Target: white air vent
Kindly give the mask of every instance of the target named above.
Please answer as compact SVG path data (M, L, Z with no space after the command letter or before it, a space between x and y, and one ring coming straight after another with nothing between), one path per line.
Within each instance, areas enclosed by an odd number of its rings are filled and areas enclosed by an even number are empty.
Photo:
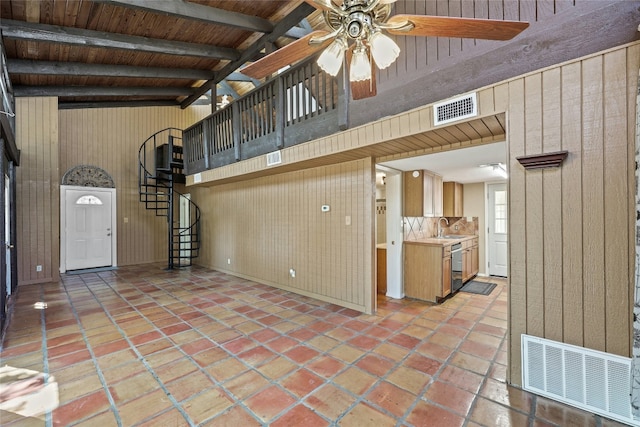
M631 388L631 359L523 334L522 343L523 388L534 393L631 425L640 426L640 422L633 419L630 394Z
M434 125L439 125L475 116L477 115L477 109L476 92L441 103L434 104L433 108L434 116Z
M266 157L267 162L267 166L271 166L276 165L281 163L281 153L279 150L267 154Z

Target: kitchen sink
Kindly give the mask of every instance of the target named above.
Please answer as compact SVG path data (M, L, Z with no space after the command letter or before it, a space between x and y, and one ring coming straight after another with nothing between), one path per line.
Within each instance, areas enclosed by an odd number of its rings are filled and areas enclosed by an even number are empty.
M459 239L464 237L465 236L457 235L445 235L438 238L445 239Z

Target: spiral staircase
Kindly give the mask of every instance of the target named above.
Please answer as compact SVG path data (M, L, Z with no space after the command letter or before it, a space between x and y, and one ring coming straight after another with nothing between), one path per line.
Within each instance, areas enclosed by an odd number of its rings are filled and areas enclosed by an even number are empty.
M190 266L199 253L201 239L200 232L200 208L185 195L175 190L175 184L185 184L182 138L182 129L168 128L151 135L139 148L139 200L144 204L146 209L154 211L156 216L166 217L167 227L167 237L168 271L176 268Z

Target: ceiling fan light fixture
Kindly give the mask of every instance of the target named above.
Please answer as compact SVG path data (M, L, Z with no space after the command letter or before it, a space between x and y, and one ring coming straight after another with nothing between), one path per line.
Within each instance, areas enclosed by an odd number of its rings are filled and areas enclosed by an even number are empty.
M368 80L370 80L372 76L371 73L371 64L368 57L367 52L365 47L360 44L358 44L354 50L350 68L350 81L353 82Z
M347 45L343 38L336 38L320 55L317 61L318 66L324 71L334 77L337 75L342 65Z
M379 69L384 69L391 65L398 57L400 52L399 46L389 37L379 31L375 31L369 39L369 43L374 61Z

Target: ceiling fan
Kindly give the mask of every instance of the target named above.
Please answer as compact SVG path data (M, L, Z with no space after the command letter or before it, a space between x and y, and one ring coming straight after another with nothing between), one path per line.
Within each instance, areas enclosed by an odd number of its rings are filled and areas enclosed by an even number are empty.
M323 10L323 16L331 31L316 31L283 47L243 68L241 72L246 75L257 79L271 75L287 65L294 63L326 47L318 59L318 64L324 71L333 76L337 75L345 59L349 64L349 77L353 99L362 99L376 95L376 87L374 63L382 70L396 61L401 49L385 32L396 35L448 37L496 40L510 40L530 25L526 22L422 15L400 15L390 16L392 4L397 0L343 0L342 5L337 5L331 0L305 0L316 7Z

